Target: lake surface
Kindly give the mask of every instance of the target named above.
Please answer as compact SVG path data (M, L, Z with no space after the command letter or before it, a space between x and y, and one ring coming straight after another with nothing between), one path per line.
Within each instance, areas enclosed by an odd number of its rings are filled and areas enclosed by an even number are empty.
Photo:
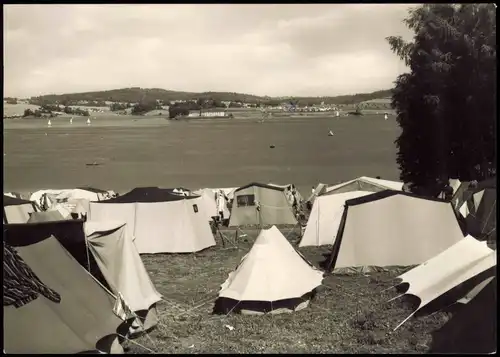
M98 117L87 127L85 118L75 118L71 126L67 118L52 119L52 127L48 129L46 120L39 119L23 120L4 120L4 191L33 191L45 188L70 188L86 185L123 192L139 186L186 187L194 189L202 187L236 187L252 182L294 183L304 195L308 195L312 186L320 182L332 184L362 176L381 176L386 179L398 180L399 174L396 161L396 149L394 141L401 132L393 116L387 122L382 115L369 115L361 117L324 118L274 118L258 124L257 120L230 119L171 121L161 118L136 118ZM96 161L100 166L86 166ZM333 137L328 136L329 129L335 133Z

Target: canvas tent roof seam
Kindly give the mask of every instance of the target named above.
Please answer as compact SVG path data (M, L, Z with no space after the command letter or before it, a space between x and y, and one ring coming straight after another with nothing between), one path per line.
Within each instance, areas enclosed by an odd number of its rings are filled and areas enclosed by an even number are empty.
M254 182L253 182L246 185L240 187L235 190L235 192L246 189L247 188L255 186L263 188L270 189L278 191L285 191L285 188L275 186L271 186L271 185Z
M416 194L401 191L389 190L383 190L385 191L376 192L372 194L352 199L346 201L346 205L351 206L367 203L383 199L389 197L397 195L404 195L409 197L421 199L438 202L449 202L442 199L438 198L423 197Z

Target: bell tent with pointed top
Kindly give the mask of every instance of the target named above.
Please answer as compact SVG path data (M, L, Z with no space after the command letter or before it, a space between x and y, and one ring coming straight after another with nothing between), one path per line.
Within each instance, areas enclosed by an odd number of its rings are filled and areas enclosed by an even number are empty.
M236 270L230 273L228 278L222 285L215 305L214 312L219 313L239 312L256 314L269 312L274 313L295 311L306 307L309 301L314 294L316 288L322 284L323 272L317 269L308 262L293 247L276 227L272 226L271 228L262 230L248 254L244 256Z

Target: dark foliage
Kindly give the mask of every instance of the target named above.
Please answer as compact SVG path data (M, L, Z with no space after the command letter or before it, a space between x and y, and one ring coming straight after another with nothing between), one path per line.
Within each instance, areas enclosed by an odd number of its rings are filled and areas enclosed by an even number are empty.
M393 51L410 67L411 71L398 77L392 98L392 106L397 110L397 120L403 132L396 141L399 150L397 159L401 172L401 179L405 182L412 182L416 188L434 186L440 182L446 182L450 177L468 181L473 179L481 180L496 174L495 136L496 118L496 18L495 7L491 4L426 4L411 11L405 22L415 33L414 41L406 43L401 37L389 37L388 41Z

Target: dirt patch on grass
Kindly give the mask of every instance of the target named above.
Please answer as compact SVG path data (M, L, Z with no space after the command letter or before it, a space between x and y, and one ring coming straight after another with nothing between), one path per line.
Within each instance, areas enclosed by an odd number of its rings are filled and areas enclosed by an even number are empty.
M158 305L160 324L149 335L138 338L136 342L157 353L419 353L426 352L430 345L430 333L444 324L448 318L445 313L437 313L431 316L410 319L394 333L393 329L411 313L400 298L387 304L387 301L398 294L391 287L396 273L378 273L367 276L346 276L328 275L308 308L289 314L256 316L240 315L216 316L211 314L215 300L221 285L251 247L259 231L255 229L241 231L235 246L227 241L224 248L218 235L218 246L193 254L171 254L143 255L142 258L158 291L163 295L165 300ZM300 250L316 267L324 258L330 247L307 247ZM282 233L296 246L299 240L299 229L281 228ZM148 353L143 348L130 342L124 342L129 353ZM236 235L234 229L223 229L222 233L233 240Z

